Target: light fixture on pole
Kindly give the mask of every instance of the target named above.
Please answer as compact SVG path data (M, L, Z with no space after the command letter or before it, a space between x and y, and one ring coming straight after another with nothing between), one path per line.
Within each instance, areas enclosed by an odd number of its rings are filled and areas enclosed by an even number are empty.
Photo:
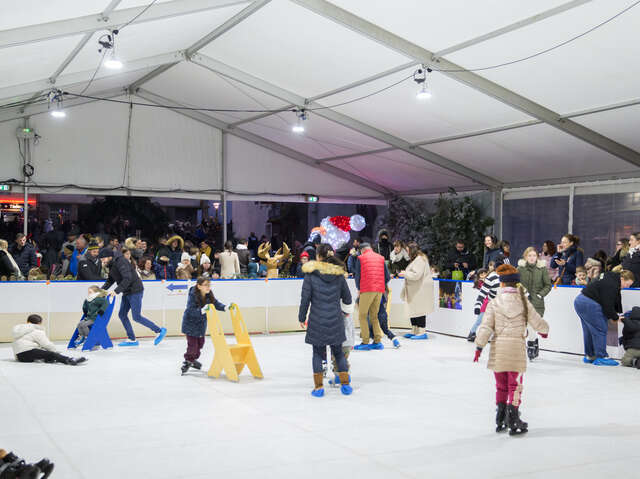
M63 108L63 92L58 89L52 89L48 95L48 103L50 115L55 118L62 118L66 117L66 113Z
M432 94L427 85L426 78L428 72L429 74L432 70L423 65L422 67L415 71L413 75L413 80L421 87L415 97L420 100L425 100L431 98Z
M296 110L296 118L297 116L296 124L292 126L292 131L295 133L299 134L304 133L305 129L303 122L304 121L308 119L308 113L307 111L303 109L298 109L300 110Z
M105 67L111 69L120 69L123 67L123 63L119 59L116 54L116 47L115 40L118 30L112 30L109 34L105 34L100 37L98 41L100 47L97 51L100 53L106 52L103 54L108 54L104 64Z

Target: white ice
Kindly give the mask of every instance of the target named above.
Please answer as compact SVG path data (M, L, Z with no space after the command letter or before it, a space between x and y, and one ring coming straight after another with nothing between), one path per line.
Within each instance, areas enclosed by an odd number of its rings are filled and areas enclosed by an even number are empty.
M472 478L506 477L549 478L633 477L640 467L640 371L632 368L585 366L580 357L544 352L525 375L523 418L530 423L530 433L518 438L494 432L494 383L492 373L486 369L487 350L479 364L472 363L474 347L464 340L433 334L428 341L403 341L399 351L388 347L384 351L354 352L351 357L354 392L350 398L327 386L325 399L312 398L311 351L302 333L252 337L266 379L257 381L245 370L239 384L193 372L181 378L179 370L186 343L182 338L168 339L157 348L145 340L139 348L89 352L89 363L80 367L14 363L9 345L0 345L0 447L15 451L33 461L45 456L57 463L53 478L245 478ZM206 370L212 359L212 346L208 338L202 359Z

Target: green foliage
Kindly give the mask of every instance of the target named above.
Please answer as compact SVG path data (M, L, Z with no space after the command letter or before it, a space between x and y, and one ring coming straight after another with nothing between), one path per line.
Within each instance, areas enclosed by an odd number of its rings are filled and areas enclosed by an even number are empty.
M86 210L82 211L80 221L89 231L96 231L99 223L103 224L114 233L118 230L124 220L130 221L132 231L140 229L142 233L142 237L154 240L166 231L169 220L167 216L160 206L154 203L148 198L107 196L103 199L96 198Z
M399 197L391 200L386 217L383 222L383 227L389 230L392 238L407 241L415 241L424 249L428 251L431 264L437 264L442 270L448 254L454 246L457 239L462 239L469 250L480 264L483 257L483 237L488 228L494 224L493 218L485 216L481 208L469 197L458 198L456 191L451 191L442 195L435 201L434 210L430 212L429 205L426 201Z

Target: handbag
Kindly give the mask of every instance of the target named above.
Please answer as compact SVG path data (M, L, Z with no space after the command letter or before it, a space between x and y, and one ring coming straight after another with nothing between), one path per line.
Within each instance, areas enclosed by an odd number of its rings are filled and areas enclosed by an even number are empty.
M463 271L459 270L456 270L452 271L452 280L455 280L460 281L464 280L464 276Z

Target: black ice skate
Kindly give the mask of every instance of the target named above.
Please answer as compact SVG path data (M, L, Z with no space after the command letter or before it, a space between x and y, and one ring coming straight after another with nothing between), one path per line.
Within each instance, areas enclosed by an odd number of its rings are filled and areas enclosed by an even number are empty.
M511 405L507 405L507 421L509 429L509 433L511 436L515 435L519 435L528 432L528 423L521 421L518 407Z
M530 361L532 361L538 357L539 353L539 345L537 337L534 341L527 341L527 353Z
M54 467L54 463L53 463L49 460L47 458L43 458L42 460L35 464L40 470L41 471L43 475L40 479L46 479L50 476L53 471Z
M506 430L507 426L506 421L507 411L507 407L506 403L498 403L496 413L496 432L501 432Z
M185 360L182 365L181 368L181 375L185 375L188 372L189 368L193 366L193 364L189 361L187 361Z
M26 463L24 459L20 458L11 452L7 453L3 450L0 450L0 479L37 479L41 472L39 468L35 465Z
M202 365L199 361L195 360L194 360L190 366L196 369L201 370L202 366Z

